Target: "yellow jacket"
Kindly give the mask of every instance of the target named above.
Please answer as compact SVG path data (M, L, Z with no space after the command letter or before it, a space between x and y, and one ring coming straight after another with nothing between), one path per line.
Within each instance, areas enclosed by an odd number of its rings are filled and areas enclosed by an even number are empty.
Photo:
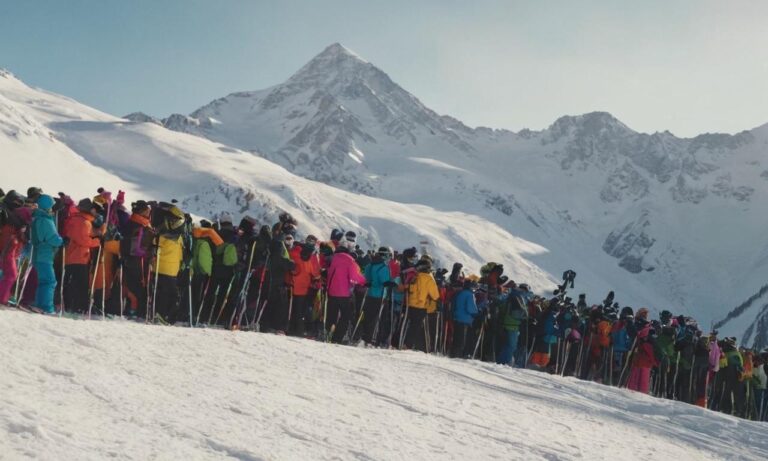
M439 300L439 291L435 280L431 273L425 273L419 272L414 281L408 286L408 306L412 308L427 309L430 303L433 303Z
M175 239L169 238L162 235L159 238L159 264L157 266L159 274L174 277L178 276L181 268L181 264L183 256L183 240L180 236Z

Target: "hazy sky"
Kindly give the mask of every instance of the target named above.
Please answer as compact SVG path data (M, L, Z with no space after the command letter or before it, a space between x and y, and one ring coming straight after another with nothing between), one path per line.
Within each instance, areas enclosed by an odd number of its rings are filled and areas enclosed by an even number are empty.
M703 132L735 132L768 123L768 1L649 0L637 1L460 1L442 0L376 1L114 0L0 0L0 64L30 84L66 95L119 116L138 110L162 117L174 112L188 113L218 97L236 91L261 89L282 82L328 44L339 41L389 74L398 83L439 113L453 115L468 124L513 129L546 127L561 115L607 110L636 130L650 132L668 129L678 135L690 136Z

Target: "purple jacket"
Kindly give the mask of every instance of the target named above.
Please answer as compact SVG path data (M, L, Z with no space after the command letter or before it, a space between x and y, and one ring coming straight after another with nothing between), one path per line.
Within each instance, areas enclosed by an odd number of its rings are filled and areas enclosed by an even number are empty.
M333 256L328 272L328 295L334 297L350 297L353 285L364 285L366 281L357 264L350 254L343 252L336 252Z

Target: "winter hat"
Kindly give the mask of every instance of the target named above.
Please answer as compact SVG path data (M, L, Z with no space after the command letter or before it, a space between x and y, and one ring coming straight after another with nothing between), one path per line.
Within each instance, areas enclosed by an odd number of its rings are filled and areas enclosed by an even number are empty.
M41 196L43 192L41 188L37 187L29 187L27 191L27 198L30 203L36 203L37 199Z
M345 233L344 237L348 242L352 242L355 243L356 241L356 233L352 231L349 231Z
M111 203L112 199L112 193L106 190L102 187L101 187L97 189L97 191L99 195L103 200L105 204L107 204Z
M149 205L146 201L142 200L138 200L138 201L132 203L131 205L131 209L133 213L139 214L144 212L148 210L149 209Z
M54 204L54 200L51 196L42 194L37 200L37 204L38 208L46 211L50 211Z
M331 231L330 240L333 241L337 242L341 240L343 238L344 234L342 230L336 228Z
M248 216L244 216L241 220L238 226L238 228L247 234L251 234L257 224L255 218Z
M431 271L432 266L432 262L430 260L426 259L420 259L417 263L415 267L418 272L427 272Z
M377 251L377 255L387 260L392 258L392 249L388 247L382 246Z
M85 198L81 200L78 203L77 207L79 211L87 213L90 213L94 206L93 202L89 199Z
M228 223L232 224L233 223L233 219L231 214L230 213L226 211L222 211L219 215L217 220L221 223Z
M209 221L205 219L201 219L200 222L200 226L203 228L210 228L212 227L212 223Z
M305 243L312 245L315 245L318 241L317 237L311 234L305 238Z
M25 197L14 190L10 190L4 197L3 202L7 208L12 210L23 206L27 198Z

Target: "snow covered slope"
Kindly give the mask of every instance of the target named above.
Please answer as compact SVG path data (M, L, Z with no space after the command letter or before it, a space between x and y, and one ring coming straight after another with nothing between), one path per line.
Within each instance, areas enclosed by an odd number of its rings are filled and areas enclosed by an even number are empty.
M699 318L706 326L767 282L768 248L763 237L768 221L762 205L768 198L768 125L734 135L705 134L686 140L668 132L648 134L636 132L604 112L562 117L542 131L511 131L468 127L454 118L437 114L389 78L386 73L341 45L333 43L283 83L264 90L234 93L205 105L188 116L174 115L165 125L262 155L299 175L374 196L407 203L418 202L443 211L469 212L551 250L535 262L553 273L571 266L586 280L600 280L584 286L600 296L612 287L623 304L650 303L652 308L686 312Z
M0 362L0 453L9 459L191 459L287 460L292 459L405 459L648 460L767 459L768 450L764 424L742 420L676 402L666 401L586 382L481 363L453 360L417 353L352 348L272 335L140 325L129 322L74 321L0 310Z

